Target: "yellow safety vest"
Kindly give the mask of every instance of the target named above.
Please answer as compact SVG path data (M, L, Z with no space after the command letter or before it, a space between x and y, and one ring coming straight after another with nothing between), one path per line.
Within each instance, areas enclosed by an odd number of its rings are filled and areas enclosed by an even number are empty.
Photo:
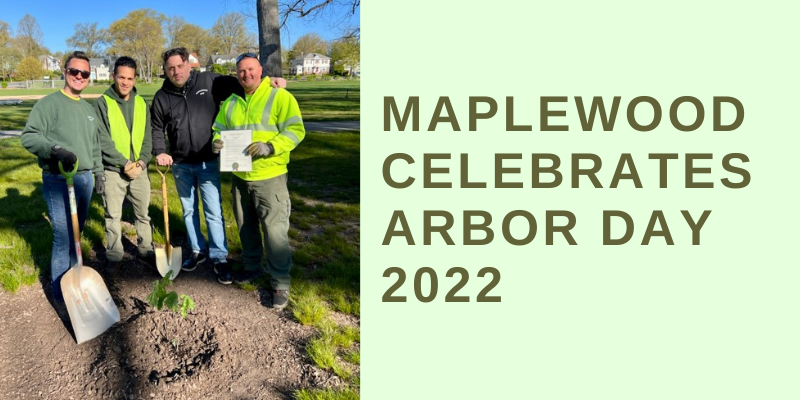
M222 105L213 127L215 140L220 138L219 130L252 130L252 142L259 141L272 144L274 151L272 156L253 159L253 167L251 172L232 172L238 177L247 181L253 181L269 179L286 173L291 151L304 139L305 132L300 111L295 98L286 89L272 88L269 81L265 79L252 95L245 99L235 94L230 96Z
M130 132L127 124L117 101L107 95L103 95L107 104L110 133L111 137L115 144L115 148L124 156L128 159L132 147L131 142L133 142L133 151L136 159L138 161L145 133L146 119L147 112L145 100L139 96L134 96L135 101L134 110L133 132Z

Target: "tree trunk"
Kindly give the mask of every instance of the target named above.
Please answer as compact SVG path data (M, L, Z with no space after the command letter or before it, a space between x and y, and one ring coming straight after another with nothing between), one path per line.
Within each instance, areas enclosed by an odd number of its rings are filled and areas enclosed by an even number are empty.
M257 13L259 32L259 45L260 59L263 69L263 74L272 77L282 77L281 47L280 42L280 26L278 4L278 0L257 0Z

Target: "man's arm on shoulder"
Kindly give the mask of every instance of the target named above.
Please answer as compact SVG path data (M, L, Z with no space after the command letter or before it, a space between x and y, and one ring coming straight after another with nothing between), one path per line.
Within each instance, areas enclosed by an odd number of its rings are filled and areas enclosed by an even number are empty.
M233 94L236 94L243 98L244 94L243 89L236 78L232 76L214 74L217 76L213 78L212 89L212 93L214 100L217 104L224 102L229 97Z

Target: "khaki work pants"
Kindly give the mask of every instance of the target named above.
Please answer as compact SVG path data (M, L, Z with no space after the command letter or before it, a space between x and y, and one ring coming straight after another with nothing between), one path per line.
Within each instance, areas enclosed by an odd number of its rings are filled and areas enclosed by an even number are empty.
M140 256L146 256L153 253L152 234L152 229L148 212L151 190L149 177L145 170L135 180L131 181L123 174L112 171L105 171L106 180L103 198L105 209L105 225L107 257L110 262L118 262L122 260L124 253L120 221L122 214L122 206L126 196L133 205L138 252Z

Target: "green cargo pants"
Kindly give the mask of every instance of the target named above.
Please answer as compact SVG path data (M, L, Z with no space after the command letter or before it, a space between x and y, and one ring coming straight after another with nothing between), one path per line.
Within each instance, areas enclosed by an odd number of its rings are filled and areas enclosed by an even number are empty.
M148 212L150 201L150 193L151 189L148 174L144 172L132 181L120 173L111 171L105 171L106 182L103 197L105 212L105 225L107 257L109 261L118 262L122 260L124 253L120 221L122 214L122 206L126 196L133 206L139 256L146 256L153 253L152 234L152 229Z
M288 236L290 211L291 205L287 185L287 175L284 174L270 179L259 181L245 181L233 175L232 182L232 190L234 214L237 224L242 245L242 260L248 270L263 270L262 256L266 248L266 269L271 277L272 290L288 290L290 283L290 271L292 264L292 255Z

